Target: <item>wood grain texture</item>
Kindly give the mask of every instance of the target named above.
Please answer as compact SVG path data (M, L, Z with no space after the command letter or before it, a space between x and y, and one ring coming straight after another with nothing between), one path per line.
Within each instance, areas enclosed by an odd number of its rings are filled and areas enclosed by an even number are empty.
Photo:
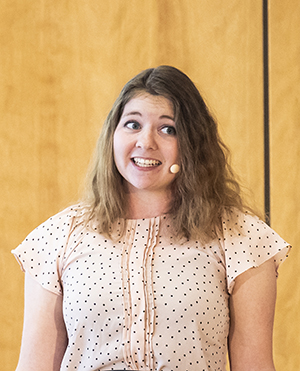
M271 156L271 203L272 227L288 240L293 246L289 259L285 262L280 270L274 342L274 349L276 365L278 371L299 369L300 361L299 351L300 347L300 313L299 309L300 297L300 286L299 263L300 256L298 247L300 239L300 216L299 212L300 202L300 98L300 5L299 1L294 0L287 2L274 1L270 2L269 17L270 41L270 122Z
M4 371L12 370L17 362L21 337L23 304L23 275L9 252L35 227L48 217L75 200L103 121L122 86L130 78L143 69L161 64L170 64L182 69L195 81L218 119L222 136L233 152L233 166L252 192L258 206L263 207L263 100L262 77L262 9L260 1L219 0L209 1L188 0L106 1L90 0L86 1L2 0L0 16L0 73L2 84L0 89L1 136L1 210L0 221L2 226L0 271L1 279L1 321L0 344L1 366ZM276 332L279 340L285 332L279 314ZM288 240L290 229L281 228L281 219L276 223ZM282 137L278 130L276 136ZM281 352L277 345L276 352Z
M237 1L225 2L221 1L205 2L188 1L186 2L174 1L159 2L161 8L159 26L161 38L159 39L160 53L158 60L160 64L172 63L187 72L203 94L218 120L221 134L233 153L232 161L235 169L247 187L253 190L252 196L259 208L263 206L263 140L261 133L263 125L262 72L262 46L261 37L262 33L261 8L260 3L248 1L242 2Z

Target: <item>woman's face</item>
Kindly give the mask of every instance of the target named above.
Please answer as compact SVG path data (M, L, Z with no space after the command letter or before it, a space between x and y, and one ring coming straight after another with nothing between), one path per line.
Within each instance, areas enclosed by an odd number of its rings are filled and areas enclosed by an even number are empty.
M166 195L176 175L170 172L170 167L174 164L179 163L178 152L178 143L175 125L173 107L171 102L166 98L162 96L155 96L144 93L133 98L125 105L123 113L117 126L114 135L114 158L116 166L118 170L126 182L128 192L146 191L159 192Z

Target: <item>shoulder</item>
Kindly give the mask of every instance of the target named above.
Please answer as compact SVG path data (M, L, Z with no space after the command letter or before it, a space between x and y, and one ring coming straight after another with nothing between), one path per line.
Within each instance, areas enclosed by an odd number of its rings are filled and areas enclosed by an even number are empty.
M67 247L70 234L79 222L82 211L78 204L67 208L49 218L32 231L18 247L12 251L20 265L22 270L27 272L46 289L60 295L62 294L60 279L62 263L65 251Z
M61 221L64 222L69 220L73 218L79 218L84 219L84 216L87 212L88 208L85 206L79 204L75 204L67 207L60 211L56 214L52 216L47 220L57 222Z
M272 245L283 244L285 245L286 243L269 225L253 213L246 211L244 212L236 209L232 209L224 213L222 221L222 226L224 241L238 242L240 244L248 243L252 246L262 245L268 247L272 244Z
M243 212L236 209L233 209L224 213L222 221L223 236L222 237L223 243L221 244L223 248L226 262L227 275L229 291L232 289L234 281L237 276L251 268L259 266L268 260L273 258L276 264L276 270L280 264L284 260L288 253L290 247L288 243L284 240L268 225L258 217L248 212Z
M50 246L54 246L55 250L60 249L67 243L68 238L73 230L79 225L84 225L84 221L85 209L78 205L74 205L68 207L54 215L50 217L29 233L17 249L13 250L14 253L21 252L25 252L29 250L41 252L42 251L50 251Z
M62 228L68 229L67 228L71 228L76 225L83 223L85 219L87 212L87 208L79 204L75 204L66 208L62 210L56 214L50 217L36 228L36 230L42 230L40 229L48 230L52 229L52 233L55 229L58 230Z
M222 216L222 222L223 230L226 231L231 231L229 230L236 231L242 230L250 226L254 226L258 224L259 225L268 227L267 226L266 224L263 220L253 213L247 210L242 211L242 210L235 208L229 208L224 211L224 212Z

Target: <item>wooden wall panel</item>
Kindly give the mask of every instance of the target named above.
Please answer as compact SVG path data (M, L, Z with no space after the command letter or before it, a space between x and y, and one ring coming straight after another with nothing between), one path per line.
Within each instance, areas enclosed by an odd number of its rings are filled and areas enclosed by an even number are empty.
M2 81L0 96L1 125L0 130L2 174L0 181L1 212L0 219L2 228L0 269L1 285L1 322L0 345L1 366L4 371L12 370L17 362L21 335L23 306L23 276L10 252L33 228L63 207L75 200L103 120L123 84L140 70L161 64L172 64L184 70L197 83L219 120L222 136L232 150L234 167L251 189L259 206L263 206L263 135L262 54L262 25L261 2L249 0L242 1L154 0L141 1L57 0L2 0L0 16L0 74Z
M233 164L236 171L241 177L242 182L253 191L251 196L259 208L263 206L263 138L261 134L263 126L262 70L262 10L261 3L257 1L234 1L226 2L219 0L209 2L201 1L181 1L159 1L160 7L158 27L160 36L158 43L160 52L158 60L159 64L174 64L188 73L203 93L216 116L219 122L222 136L233 152Z
M23 274L9 252L35 227L51 215L78 198L78 187L83 178L103 120L123 83L148 63L152 52L150 46L152 38L151 27L155 23L156 13L151 10L152 2L131 1L129 8L124 1L80 1L8 0L1 2L0 23L0 57L1 91L0 109L1 115L1 148L2 176L0 181L1 193L1 280L1 299L0 304L1 320L0 345L1 371L12 370L17 362L21 337L23 304Z
M279 231L293 246L290 257L282 266L279 277L277 310L276 315L274 344L275 358L278 371L299 369L300 361L300 313L299 309L300 299L300 279L299 268L300 254L298 249L300 238L300 149L300 24L300 2L295 0L284 3L277 0L270 2L269 17L270 43L270 115L271 161L271 221L273 228Z

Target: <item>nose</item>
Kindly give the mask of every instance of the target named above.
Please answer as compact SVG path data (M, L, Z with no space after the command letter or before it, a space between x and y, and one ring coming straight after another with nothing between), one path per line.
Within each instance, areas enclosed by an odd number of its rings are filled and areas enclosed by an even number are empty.
M157 148L157 144L155 136L155 133L152 131L154 130L143 128L145 129L141 130L139 134L137 139L136 146L143 149L149 149L156 150Z

